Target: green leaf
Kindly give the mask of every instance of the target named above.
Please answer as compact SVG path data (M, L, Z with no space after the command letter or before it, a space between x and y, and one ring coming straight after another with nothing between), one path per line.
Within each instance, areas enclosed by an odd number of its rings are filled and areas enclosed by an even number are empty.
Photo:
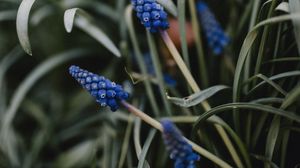
M298 76L300 75L300 71L288 71L290 72L286 72L279 74L273 76L268 78L269 80L273 81L279 79L290 77L294 76ZM264 84L268 82L264 80L264 81L261 82L252 88L249 92L250 93L252 92L263 85Z
M157 131L158 130L152 129L151 130L146 140L140 155L139 159L138 168L143 168L143 167L145 163L146 156L147 154L152 141L153 141L155 135Z
M218 92L222 90L230 88L228 86L220 85L216 85L218 86L214 86L201 91L193 94L189 96L184 98L170 97L168 95L168 99L173 103L180 106L185 107L189 107L194 106L209 98Z
M83 167L86 166L91 160L93 156L96 152L97 141L95 140L87 140L77 145L68 151L60 155L57 162L55 167L62 168Z
M177 10L175 5L172 0L155 0L164 7L165 7L167 11L171 13L172 15L176 17L177 15Z
M293 17L292 22L294 26L294 28L295 38L297 43L299 55L300 53L300 23L299 19L294 18ZM289 6L291 15L292 14L300 14L300 1L298 0L289 0Z
M300 123L300 116L296 115L293 113L283 110L276 108L270 106L252 103L228 103L230 104L226 104L218 106L210 110L199 116L198 120L196 121L194 125L195 129L198 129L202 123L203 122L207 119L212 116L220 113L226 111L234 109L245 109L250 111L248 112L254 112L254 110L256 110L266 112L284 117L286 118L297 122ZM237 112L241 112L243 111L239 111Z
M0 14L0 23L2 21L15 20L15 19L17 15L17 11L15 10L8 10L4 11L1 11Z
M300 85L296 86L293 90L289 92L281 106L282 109L286 109L287 108L295 102L299 100L300 94Z
M65 11L64 16L64 25L67 32L69 33L73 30L73 24L88 34L95 39L110 51L116 56L119 57L121 56L120 51L101 29L96 26L92 21L92 20L89 15L82 10L78 8L73 8ZM76 13L77 15L76 20L75 17Z
M34 0L23 0L20 5L17 13L16 26L17 30L17 34L21 45L24 50L27 54L32 55L32 52L28 34L28 25L29 15L34 2L36 1Z

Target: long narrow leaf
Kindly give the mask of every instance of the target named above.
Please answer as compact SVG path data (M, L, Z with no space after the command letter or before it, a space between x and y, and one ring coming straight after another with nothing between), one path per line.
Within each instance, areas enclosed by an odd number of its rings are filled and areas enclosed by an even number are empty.
M18 37L21 45L24 50L27 54L32 55L32 52L28 34L28 25L29 15L32 7L35 1L36 0L23 0L20 5L18 10L16 22L17 30Z
M121 56L120 51L101 29L96 26L91 20L91 19L87 13L86 13L82 10L78 8L73 8L65 11L64 18L64 23L66 31L69 33L73 30L73 24L88 34L95 39L105 47L116 56L119 57ZM76 19L75 17L76 13L77 15Z
M201 91L193 94L189 96L184 98L170 97L168 95L168 99L173 103L180 106L185 107L189 107L194 106L209 98L218 92L222 90L230 88L228 86L220 85L216 85L218 86L214 86Z

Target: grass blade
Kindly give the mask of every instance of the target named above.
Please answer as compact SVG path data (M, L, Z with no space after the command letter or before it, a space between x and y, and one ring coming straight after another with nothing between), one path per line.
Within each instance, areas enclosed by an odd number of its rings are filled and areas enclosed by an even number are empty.
M230 88L228 86L220 85L216 85L218 86L214 86L201 91L193 94L189 96L184 98L170 97L168 95L168 99L173 103L179 106L185 107L189 107L194 106L200 103L209 98L218 92L222 90Z
M175 18L177 15L177 10L175 5L172 0L155 0L164 7L165 7L167 11L169 11Z
M143 168L145 162L146 156L147 154L152 141L153 141L155 135L157 131L156 129L151 129L150 133L149 133L144 145L139 158L138 168Z
M119 50L114 44L106 35L103 31L94 24L88 14L86 13L82 10L78 8L73 8L65 11L64 18L64 23L66 31L69 33L73 30L73 24L88 34L95 39L101 44L105 47L117 57L121 57L120 51ZM76 13L78 15L76 19L75 18Z
M300 53L300 24L299 20L296 19L292 19L292 20L294 27L295 38L297 43L299 55ZM291 14L300 14L300 1L298 0L289 0L289 6Z
M197 121L194 125L195 129L198 129L202 123L203 122L210 117L214 115L218 114L227 110L238 109L245 109L252 110L249 112L253 112L255 110L266 112L284 117L286 118L297 122L300 123L300 116L299 116L287 111L279 109L269 106L259 104L249 103L230 103L228 104L220 105L201 115L199 117Z
M32 52L28 34L28 25L29 15L32 7L35 1L36 0L23 0L20 5L18 10L17 15L16 24L18 37L21 45L24 50L27 54L32 55Z

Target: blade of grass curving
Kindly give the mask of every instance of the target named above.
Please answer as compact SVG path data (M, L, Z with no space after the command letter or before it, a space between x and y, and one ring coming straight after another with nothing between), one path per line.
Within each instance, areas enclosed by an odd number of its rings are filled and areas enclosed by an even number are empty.
M4 11L1 11L0 14L0 22L4 21L8 21L15 20L17 15L17 11L15 10L8 10Z
M14 93L11 99L10 104L6 112L5 113L2 124L2 128L9 128L16 114L18 108L23 100L25 96L34 84L42 77L54 68L70 60L83 56L88 53L88 51L80 49L72 49L74 50L67 51L56 55L50 58L42 63L33 70L25 79L19 86Z
M147 41L150 49L150 53L153 64L153 66L155 71L156 79L157 77L158 84L160 91L161 97L163 101L165 109L166 109L167 115L172 115L171 106L167 98L166 93L165 95L166 89L164 79L163 77L161 65L159 61L159 58L157 50L153 37L149 31L147 30L146 29L147 33Z
M294 28L295 38L297 43L299 55L300 53L300 24L299 20L293 19L292 20ZM300 1L298 0L289 0L289 6L291 14L299 14L300 12Z
M252 110L249 112L253 112L253 110L256 110L266 112L284 117L286 118L297 122L300 123L300 116L294 114L290 112L280 109L275 108L270 106L258 104L250 103L230 103L228 104L220 105L201 115L199 117L197 121L194 125L195 129L198 129L202 123L203 122L207 119L213 115L214 115L218 114L227 110L238 109L245 109Z
M146 140L140 155L139 159L138 166L137 168L143 168L145 162L146 156L148 152L150 146L152 142L157 131L156 129L151 129Z
M119 161L118 168L122 168L124 164L126 158L127 152L129 145L130 136L132 131L133 123L133 116L132 114L129 116L128 123L124 137L122 147L120 156Z
M287 148L289 144L290 132L292 131L288 129L289 130L284 130L282 134L282 141L281 148L280 163L280 167L285 167L287 152ZM287 124L291 125L294 123L291 121L287 121L288 122Z
M17 33L20 43L22 47L27 54L32 55L31 45L30 44L28 32L28 25L29 15L32 7L35 1L36 0L23 0L20 5L17 14L16 23Z
M300 20L300 14L293 14L291 15L286 15L274 17L265 20L256 25L247 35L244 41L240 52L234 77L233 88L233 102L238 102L240 98L240 90L241 80L241 76L245 61L247 59L248 53L254 42L258 34L257 30L262 27L269 24L273 24L286 21L293 19ZM239 118L236 113L234 117L234 121L236 129L238 126L239 128Z
M230 126L217 116L213 116L208 119L209 122L213 122L217 124L222 125L233 139L236 144L238 147L246 163L246 165L248 168L252 167L251 164L250 156L245 144L243 142L233 129ZM235 162L240 162L239 159L240 158L236 158ZM241 163L240 164L236 164L240 166L243 164Z
M177 10L175 5L172 0L155 0L164 7L165 7L167 11L168 11L175 17L177 17L178 13L177 15Z
M296 61L300 61L300 58L298 57L287 57L283 58L278 58L270 60L262 64L273 63L278 63L279 61L279 63L283 62Z
M4 95L2 95L2 91L4 82L4 77L7 71L11 66L13 64L23 55L23 51L19 45L17 45L14 49L5 56L4 57L1 61L0 64L0 92L1 96L0 101L0 116L4 111L6 106L6 102L3 97L7 97Z
M87 140L85 141L80 143L69 150L61 154L58 158L55 164L55 167L60 168L83 167L87 165L86 164L90 162L93 156L96 152L96 148L97 142L96 140Z
M93 23L91 18L87 13L82 10L78 8L73 8L65 11L64 16L64 24L66 30L69 34L72 30L74 24L76 26L88 34L95 39L117 57L121 57L120 51L119 50L104 32ZM75 17L76 13L77 15L76 19Z
M284 96L286 96L287 92L284 90L277 84L264 75L262 74L258 74L248 79L245 83L246 84L251 82L257 79L258 78L262 79L265 83L267 83ZM248 94L252 93L253 92L253 88L252 90L250 90Z
M252 155L254 158L263 162L266 164L267 164L273 168L279 168L276 164L264 156L252 154Z
M76 8L84 8L93 9L96 13L106 17L113 21L117 23L120 19L115 9L103 2L95 1L91 1L93 2L86 0L87 1L77 0L65 0L60 2L61 6L65 9Z
M269 77L269 80L273 81L276 80L289 77L298 76L300 75L300 71L288 71L290 72L286 72L279 74L275 75L271 77ZM250 94L250 93L255 91L256 89L260 87L264 84L268 82L265 81L262 81L251 89L248 94Z
M290 11L289 7L289 3L287 2L281 2L275 9L275 10L284 12L289 13Z
M267 135L266 144L267 144L265 148L265 156L268 160L272 161L273 156L277 139L279 135L279 133L281 122L281 117L277 115L273 117L273 119ZM269 163L265 163L264 167L266 168L270 168L270 164Z
M211 87L201 91L193 94L189 96L184 98L170 97L168 95L168 99L173 103L179 106L185 107L189 107L194 106L200 103L209 98L220 91L226 89L230 88L229 87L224 85L217 85L212 87Z
M268 97L266 98L262 98L251 101L251 103L255 103L266 104L274 104L272 103L282 104L284 99L275 97Z
M134 52L137 59L140 70L141 71L143 76L147 76L147 72L144 60L143 59L141 50L139 47L133 24L132 17L132 9L131 5L128 5L125 11L125 18L129 33L131 41L133 45ZM143 80L144 85L146 89L147 94L150 101L151 106L155 116L160 116L158 106L155 100L153 92L150 81L147 79L148 80Z
M188 68L190 69L190 64L188 50L187 42L186 37L186 30L185 7L186 0L178 0L178 8L177 6L178 13L179 29L180 33L180 37L182 53L184 60Z
M300 85L296 86L293 90L289 92L281 106L282 109L286 109L290 106L295 102L299 100L300 92Z
M258 74L260 71L261 66L263 59L263 55L265 51L267 38L269 34L269 29L268 25L266 25L263 30L263 32L260 42L258 53L256 60L255 70L254 71L254 75ZM267 18L270 18L272 15L273 11L276 6L276 2L277 2L276 0L272 0L272 2L268 12ZM255 80L254 83L256 83Z

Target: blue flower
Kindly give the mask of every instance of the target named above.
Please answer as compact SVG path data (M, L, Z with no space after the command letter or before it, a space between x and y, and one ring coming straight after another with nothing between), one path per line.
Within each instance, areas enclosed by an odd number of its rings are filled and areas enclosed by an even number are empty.
M175 160L174 168L195 168L195 164L194 162L199 160L200 156L194 153L192 149L192 147L183 137L181 133L176 127L170 120L162 120L161 122L163 129L163 136L164 142L170 154L170 158L174 160Z
M207 40L208 42L209 47L211 48L214 54L218 55L222 53L224 49L224 47L228 45L230 39L229 38L225 33L224 31L217 20L216 19L214 15L211 11L206 3L200 0L200 1L197 2L197 10L200 18L200 22Z
M129 94L125 91L123 90L122 86L110 81L104 77L87 71L87 70L82 69L77 66L72 65L69 69L69 73L81 84L83 88L87 90L96 100L101 106L106 107L104 106L109 106L112 111L116 111L119 108L118 101L123 100L125 100L129 98Z
M163 7L154 0L131 0L131 5L132 3L133 8L137 13L136 15L144 26L153 33L157 32L159 29L160 28L164 30L170 27L167 19L167 13L165 12Z

